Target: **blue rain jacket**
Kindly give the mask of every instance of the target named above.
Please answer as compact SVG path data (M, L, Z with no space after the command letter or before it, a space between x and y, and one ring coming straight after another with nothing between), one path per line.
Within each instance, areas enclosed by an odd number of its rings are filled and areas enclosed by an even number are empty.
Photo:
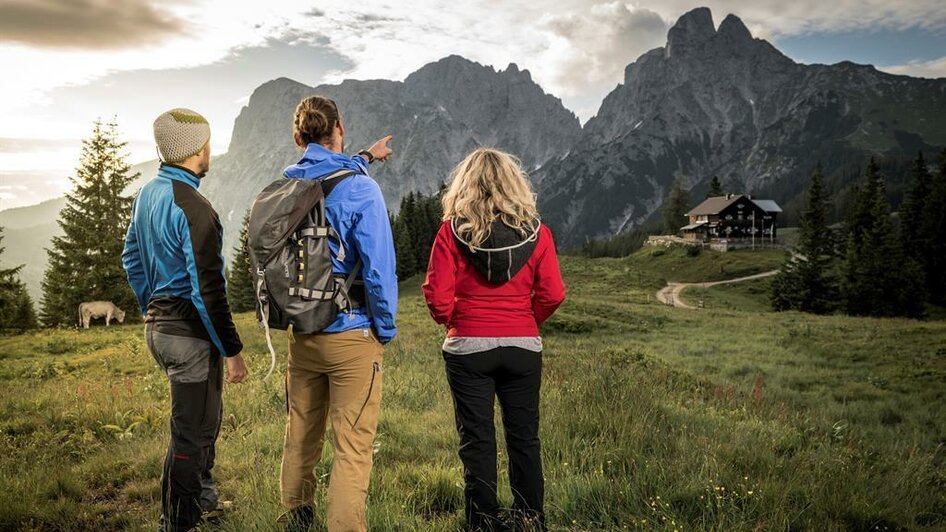
M331 238L329 244L333 257L333 272L347 275L351 272L358 257L362 259L362 274L368 306L354 309L351 314L342 312L324 332L340 332L355 329L372 327L383 344L393 339L397 331L395 321L398 293L394 244L387 209L379 186L368 174L368 163L360 154L353 157L335 153L318 144L309 144L299 162L286 168L283 175L288 178L316 180L345 168L358 172L340 182L332 191L325 202L326 217L342 241L346 251L344 263L337 260L338 244Z

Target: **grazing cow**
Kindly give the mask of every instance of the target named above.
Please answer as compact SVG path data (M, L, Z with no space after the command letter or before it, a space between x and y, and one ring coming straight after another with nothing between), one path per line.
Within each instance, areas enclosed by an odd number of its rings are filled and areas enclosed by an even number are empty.
M106 317L106 327L113 318L122 323L125 316L125 312L109 301L95 301L91 302L84 302L79 305L79 311L80 325L88 330L92 318Z

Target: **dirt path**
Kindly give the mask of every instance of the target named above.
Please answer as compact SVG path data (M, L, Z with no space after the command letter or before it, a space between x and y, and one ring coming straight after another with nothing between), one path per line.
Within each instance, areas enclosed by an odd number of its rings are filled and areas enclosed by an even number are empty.
M691 309L697 308L684 302L680 297L683 290L692 287L706 288L722 284L727 284L748 281L768 277L777 274L780 270L777 269L757 274L721 281L698 283L668 283L668 285L658 291L656 296L659 301L672 306Z

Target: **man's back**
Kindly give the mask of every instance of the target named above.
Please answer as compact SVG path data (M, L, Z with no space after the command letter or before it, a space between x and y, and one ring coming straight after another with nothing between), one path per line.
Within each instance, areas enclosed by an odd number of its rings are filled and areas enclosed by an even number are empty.
M194 327L194 332L210 339L221 353L227 355L239 353L242 347L232 322L226 297L222 258L220 254L222 229L216 213L210 204L198 191L199 177L186 169L172 165L162 165L156 177L144 186L136 199L122 259L145 320L176 320L200 322L204 327Z
M140 190L135 200L122 254L123 265L145 320L144 335L150 354L169 380L170 395L170 441L165 457L161 483L161 530L192 530L204 515L222 508L212 470L216 458L215 445L223 412L222 382L243 383L247 374L241 353L242 347L230 314L223 274L221 227L215 211L197 191L201 178L210 168L210 127L205 117L187 108L174 108L158 116L154 123L154 134L161 165L156 176Z

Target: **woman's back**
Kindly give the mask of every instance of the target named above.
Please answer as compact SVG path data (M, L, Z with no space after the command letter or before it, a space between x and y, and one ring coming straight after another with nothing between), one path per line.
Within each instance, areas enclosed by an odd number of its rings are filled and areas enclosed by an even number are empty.
M444 219L433 244L423 289L432 317L448 328L442 351L461 443L459 453L464 465L466 527L475 530L500 529L493 408L497 398L502 406L516 529L544 530L544 485L539 435L539 404L543 347L537 328L564 301L565 289L560 275L552 232L538 220L536 198L517 158L489 147L474 150L457 166L442 199Z
M457 230L457 223L448 219L441 226L432 249L424 293L434 319L448 327L447 335L453 337L538 337L538 325L545 320L564 299L565 291L560 275L551 231L536 220L532 226L520 231L509 227L499 220L492 224L488 237L476 246L472 246Z

